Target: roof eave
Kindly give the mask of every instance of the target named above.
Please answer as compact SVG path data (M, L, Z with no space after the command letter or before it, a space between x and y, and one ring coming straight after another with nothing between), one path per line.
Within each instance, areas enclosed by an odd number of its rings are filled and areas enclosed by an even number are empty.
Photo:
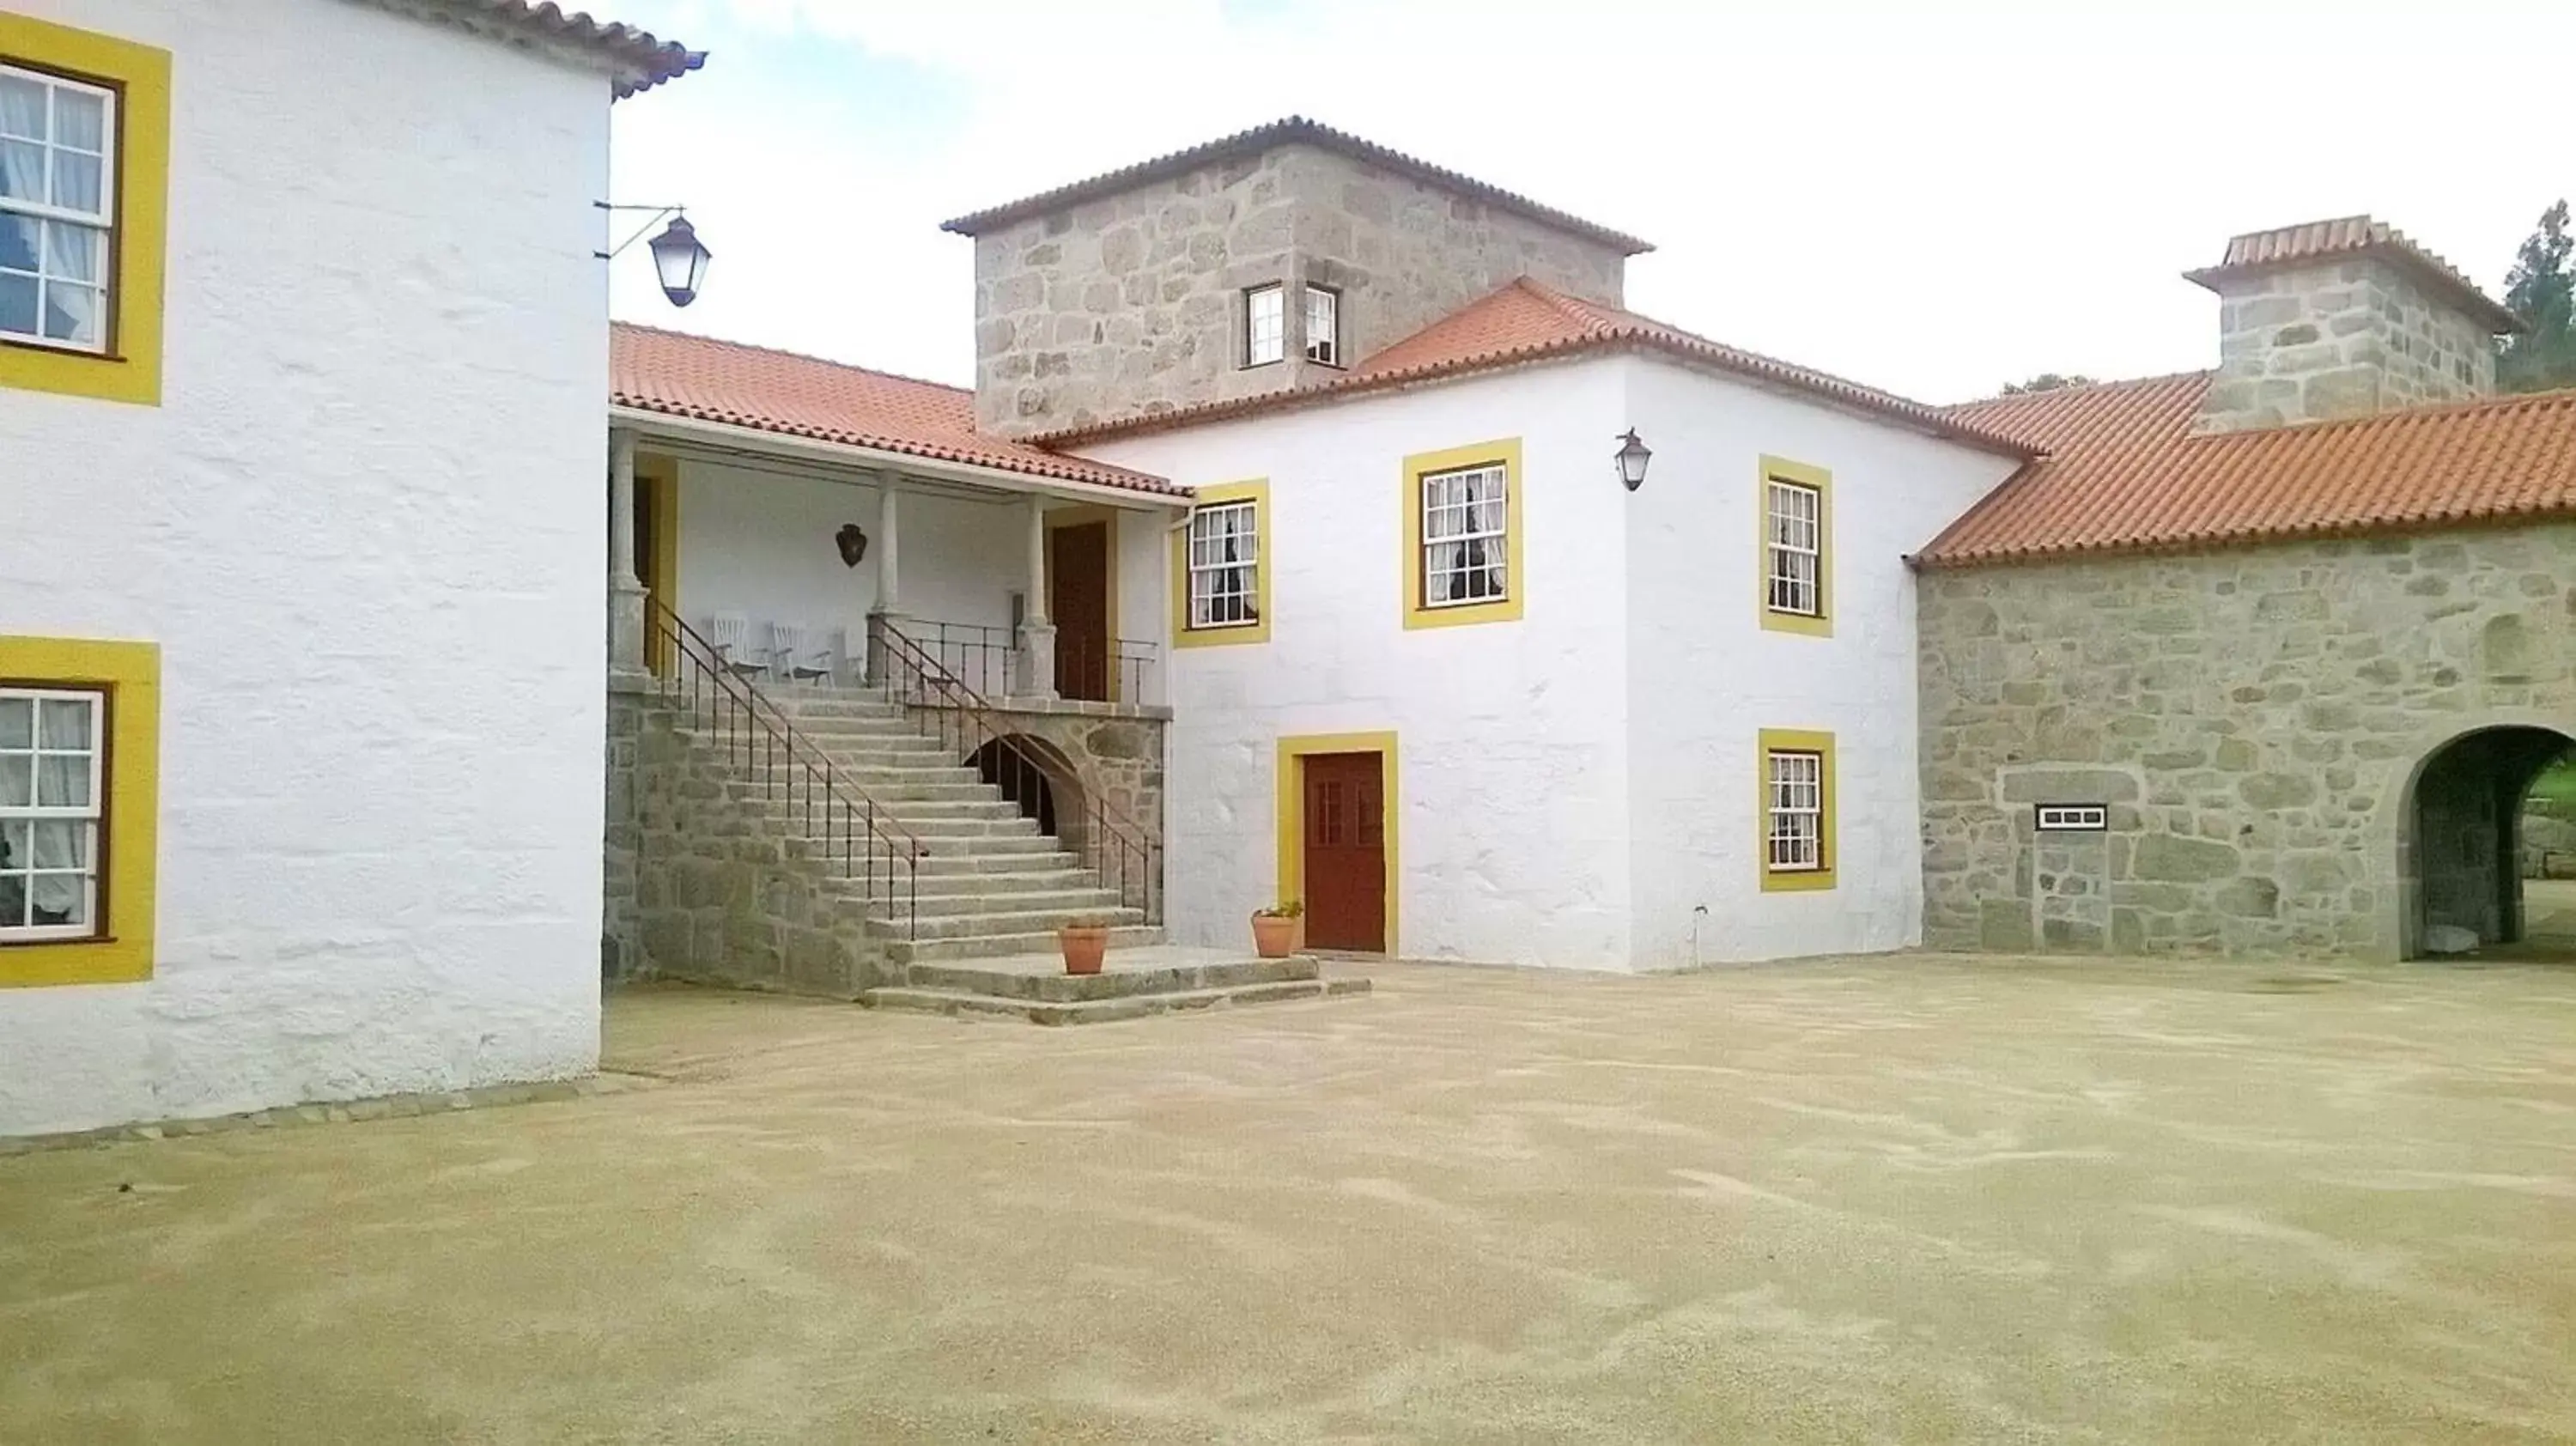
M533 46L609 76L616 99L624 99L701 69L708 55L620 22L596 20L584 12L566 12L552 0L367 0L383 8L453 25L490 38Z

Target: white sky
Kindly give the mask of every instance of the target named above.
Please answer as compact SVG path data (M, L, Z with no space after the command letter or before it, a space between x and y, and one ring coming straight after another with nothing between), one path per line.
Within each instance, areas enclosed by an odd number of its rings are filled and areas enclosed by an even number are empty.
M2576 3L1952 3L1693 4L1662 0L591 0L602 12L713 52L705 71L616 107L615 199L684 202L715 258L704 296L684 313L662 302L640 246L617 263L617 315L964 384L971 382L971 242L937 231L938 221L1296 112L1658 243L1629 266L1630 306L1701 333L1933 401L1964 400L2044 369L2120 377L2197 368L2215 361L2215 301L2177 274L2216 260L2230 233L2368 211L2448 257L2493 293L2542 208L2576 188L2570 94Z

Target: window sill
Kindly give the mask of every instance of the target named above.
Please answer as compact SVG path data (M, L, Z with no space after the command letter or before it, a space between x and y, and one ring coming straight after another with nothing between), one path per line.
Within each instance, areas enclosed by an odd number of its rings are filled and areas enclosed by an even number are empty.
M132 357L119 352L93 352L0 336L0 390L12 389L38 391L142 405L158 405L158 378L153 368L138 365Z
M1238 366L1238 371L1250 371L1285 365L1285 357L1268 361L1244 363Z
M151 941L107 936L76 939L0 941L0 989L143 982L153 974Z
M1184 627L1174 635L1174 646L1184 648L1255 644L1266 643L1270 636L1269 622L1265 619L1254 623L1208 627Z
M1831 637L1833 631L1831 618L1826 616L1790 613L1765 608L1761 618L1761 625L1765 630L1817 637Z
M1834 889L1836 882L1834 871L1827 870L1765 871L1761 886L1762 892L1793 892L1824 891Z

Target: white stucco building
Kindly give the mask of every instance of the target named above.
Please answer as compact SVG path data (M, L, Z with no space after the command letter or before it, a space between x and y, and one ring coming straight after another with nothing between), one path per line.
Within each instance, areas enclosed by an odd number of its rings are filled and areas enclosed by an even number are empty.
M0 538L0 1134L583 1074L596 1062L604 577L598 493L607 369L604 216L610 102L694 65L680 47L509 0L13 0L0 15L0 488L16 521Z

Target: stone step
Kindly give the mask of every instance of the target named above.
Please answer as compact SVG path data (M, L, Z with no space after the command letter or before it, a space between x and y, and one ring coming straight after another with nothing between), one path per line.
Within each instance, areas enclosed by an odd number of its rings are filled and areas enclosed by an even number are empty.
M1040 932L992 935L959 935L917 939L891 938L885 942L889 962L906 965L990 957L1058 949L1056 936L1052 927ZM1111 928L1108 944L1111 949L1153 945L1165 942L1162 926L1131 925Z
M1143 993L1169 993L1310 980L1322 977L1322 963L1312 955L1293 955L1280 959L1242 958L1153 966L1115 962L1098 974L1031 973L1021 970L980 967L973 963L915 963L905 970L904 986L1053 1002L1069 1002Z
M1113 930L1145 923L1144 910L1124 907L1079 907L1014 910L1003 900L1004 907L950 915L919 914L909 926L898 916L890 916L884 911L901 908L901 894L877 901L866 917L870 932L881 937L905 937L916 944L961 937L1041 935L1052 941L1056 930L1077 919L1090 919L1107 923Z
M1015 1017L1035 1024L1054 1025L1115 1022L1180 1011L1313 999L1368 992L1368 979L1323 980L1319 978L1175 992L1138 994L1064 1002L1054 1002L904 986L879 987L861 994L861 1002L873 1007L965 1016Z
M1091 871L1082 867L1077 856L1060 850L974 854L964 853L933 854L918 860L918 875L927 888L931 880L984 875L1035 875L1093 878Z
M998 791L964 770L926 770L915 776L845 772L843 780L836 780L832 793L858 801L873 799L881 803L912 802L1005 802ZM791 788L800 802L806 795L808 780L799 778L768 781L737 779L727 783L728 796L738 800L785 799Z
M1008 805L990 805L996 812L990 816L973 816L950 813L917 813L900 804L878 799L881 819L887 819L927 843L959 838L1016 837L1043 838L1035 822ZM758 808L762 817L775 824L804 823L808 811L800 804L777 803L763 804L755 802L751 806Z
M928 892L933 880L923 880L921 891L907 898L900 888L876 907L880 915L897 915L909 903L923 920L979 915L1014 915L1039 912L1075 914L1106 913L1121 907L1117 892L1091 884L1060 888L1018 886L1016 878L1037 876L994 875L985 880L989 888L968 892L948 892L954 880L939 881L942 892Z

